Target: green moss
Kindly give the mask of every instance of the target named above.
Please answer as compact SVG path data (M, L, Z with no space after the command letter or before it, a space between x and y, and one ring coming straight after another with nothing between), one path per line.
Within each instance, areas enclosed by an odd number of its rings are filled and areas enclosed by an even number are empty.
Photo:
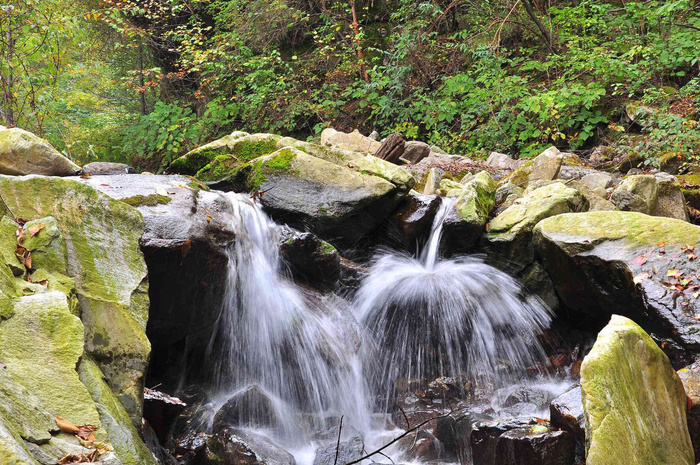
M177 159L172 162L168 169L169 172L186 175L194 175L204 166L221 153L221 149L209 148L205 146L198 149L196 149Z
M244 139L236 142L231 153L241 162L248 162L261 156L269 154L277 150L277 138L262 138L259 140L248 140Z
M172 200L170 197L158 194L153 194L145 196L143 195L138 195L122 199L121 201L133 207L150 206L165 205L171 202Z
M279 173L286 172L293 174L295 173L291 169L292 163L296 155L292 149L281 149L275 154L263 160L258 160L248 167L249 171L247 185L249 191L254 192L259 191L261 187L267 180L267 176L274 173ZM240 172L243 168L237 170Z
M212 182L224 179L230 176L233 169L240 165L239 161L236 157L229 155L219 155L213 159L210 163L197 172L196 178L204 182Z
M207 192L211 190L208 186L194 177L192 176L185 176L190 179L190 183L187 186L196 191L202 190L207 191Z
M337 249L331 244L327 242L323 241L322 240L321 247L321 252L325 255L329 254L333 254L337 252Z

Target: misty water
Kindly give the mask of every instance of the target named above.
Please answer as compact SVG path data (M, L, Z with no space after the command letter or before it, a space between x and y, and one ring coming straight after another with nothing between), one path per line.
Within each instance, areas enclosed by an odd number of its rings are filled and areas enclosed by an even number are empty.
M517 280L474 257L440 258L440 242L443 223L453 204L446 199L436 216L430 236L418 257L388 251L376 255L352 302L333 295L322 296L295 285L279 257L278 226L247 195L226 193L233 211L236 240L229 249L228 283L225 305L208 349L214 379L215 399L196 421L212 424L214 412L235 394L252 389L263 393L274 404L275 416L272 422L266 409L255 400L242 407L241 418L246 426L262 433L295 455L298 465L313 464L315 448L321 444L315 435L337 425L341 417L346 428L353 427L363 434L367 453L373 451L403 432L388 419L396 395L406 386L420 385L442 376L468 380L483 389L501 392L527 377L527 368L543 366L546 356L536 337L550 324L550 312L538 299L525 295ZM397 462L408 463L398 443L383 452ZM363 463L381 462L380 455Z

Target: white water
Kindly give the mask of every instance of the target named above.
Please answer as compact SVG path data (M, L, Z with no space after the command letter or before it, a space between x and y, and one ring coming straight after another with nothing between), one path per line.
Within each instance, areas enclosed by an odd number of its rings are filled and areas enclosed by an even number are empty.
M236 194L227 194L235 215L236 240L229 252L228 284L225 305L210 344L208 359L215 361L216 409L235 393L256 384L273 400L280 423L266 433L294 454L299 465L312 464L315 446L310 439L314 429L327 430L326 418L344 417L344 422L364 433L368 452L390 441L402 431L387 431L382 421L372 426L371 411L385 412L391 406L388 401L398 379L419 379L429 381L439 376L463 376L499 385L516 378L525 368L540 363L544 355L535 338L550 321L548 310L536 300L525 298L516 280L474 258L440 259L439 248L443 222L453 204L445 200L435 219L431 235L419 259L395 253L378 256L353 302L354 312L366 334L363 341L353 339L343 317L344 302L337 298L312 298L292 283L279 262L276 226L250 198ZM249 427L258 427L255 408L251 406ZM401 451L397 446L385 451L398 462Z
M378 256L357 295L357 305L360 321L374 342L365 359L365 371L374 382L373 388L383 395L387 406L397 380L422 380L427 382L441 376L464 377L482 387L496 387L512 383L524 375L527 368L541 365L546 357L536 338L550 323L550 312L538 299L525 296L519 283L508 275L474 257L460 257L448 260L439 259L439 246L443 222L454 204L452 199L444 199L436 217L430 237L419 258L393 253Z

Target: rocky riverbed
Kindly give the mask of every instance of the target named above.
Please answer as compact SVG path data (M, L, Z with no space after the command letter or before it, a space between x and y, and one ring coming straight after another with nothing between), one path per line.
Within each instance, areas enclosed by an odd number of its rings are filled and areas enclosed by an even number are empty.
M495 152L484 162L446 153L416 141L386 144L360 134L325 130L318 144L270 134L234 133L182 156L162 175L136 174L126 165L98 163L79 168L38 137L20 129L0 129L0 443L0 462L22 464L97 463L122 464L329 464L389 462L374 451L397 439L385 452L398 462L548 465L634 463L696 464L700 430L695 399L700 373L694 363L700 355L700 279L696 251L700 244L700 226L696 226L699 166L685 172L643 172L625 160L583 159L552 147L531 160L515 160ZM494 358L489 375L514 381L508 386L480 382L469 364L436 364L421 375L392 374L391 391L374 392L361 360L368 344L368 320L358 313L368 275L381 285L377 256L388 251L414 261L438 225L435 260L455 260L454 275L429 272L412 281L397 280L396 295L422 290L427 275L442 277L431 289L449 296L468 285L465 302L478 292L468 270L487 269L522 302L548 309L547 317L534 318L528 334L509 334L541 347L544 355L513 367L513 357ZM221 391L223 370L230 384L254 371L252 364L244 374L220 364L251 349L244 339L256 329L283 348L258 365L278 369L282 379ZM409 336L430 325L419 303L432 300L412 294L411 300L392 299L387 319L406 314ZM451 351L438 336L425 338L418 353L432 361ZM480 325L456 319L465 353L497 353L467 351ZM354 415L338 406L351 395L366 399L371 411ZM224 344L221 322L252 328ZM502 318L488 342L524 326ZM256 291L244 287L262 266L270 268ZM480 261L479 267L462 266L466 254ZM509 305L505 314L516 320L522 313ZM303 408L314 391L317 409ZM292 430L305 437L304 447L297 446ZM484 303L461 307L478 314ZM425 264L401 260L424 273ZM306 338L288 336L301 327ZM269 387L293 384L290 392ZM254 326L269 316L269 326Z

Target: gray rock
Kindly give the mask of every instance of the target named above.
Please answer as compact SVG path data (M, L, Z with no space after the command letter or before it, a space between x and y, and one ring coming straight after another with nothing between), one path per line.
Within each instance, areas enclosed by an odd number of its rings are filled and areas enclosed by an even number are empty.
M69 176L78 174L82 171L80 167L61 154L45 140L27 131L17 128L0 129L0 174L21 176L22 175L35 174L49 176Z
M334 146L343 149L357 152L374 154L379 148L381 144L377 140L364 136L357 130L350 133L343 133L331 128L327 128L322 131L321 136L321 144L327 146Z
M567 165L563 164L557 176L557 179L570 180L579 180L588 175L598 173L594 170L583 166Z
M132 174L136 172L134 168L126 164L121 163L99 162L93 162L83 166L83 172L92 176L105 175Z
M576 385L554 399L550 406L550 418L552 426L570 432L580 444L584 444L585 438L585 428L581 389L580 385Z
M428 195L435 195L439 191L440 187L440 182L444 173L444 171L438 168L430 168L427 177L423 191L423 194Z
M410 163L417 163L429 156L430 152L430 146L424 142L416 141L407 141L405 144L404 152L402 156L404 159Z
M660 216L678 219L685 221L689 220L688 212L686 206L686 201L677 178L667 173L660 172L654 176L657 184L657 198L655 207L653 212L654 216Z
M326 433L319 436L329 442L316 449L313 465L335 465L337 456L337 464L344 464L358 459L364 455L365 444L362 436L353 426L345 425L341 433L340 444L337 443L338 431L338 427L333 427Z
M508 155L496 152L491 152L488 158L485 163L495 168L500 169L515 169L521 164L516 160L515 160L508 156Z
M441 197L434 195L430 195L410 194L401 202L401 203L395 212L391 215L390 219L396 227L401 235L407 240L412 241L423 233L429 231L436 213L442 201Z
M605 198L607 193L606 189L613 186L615 181L614 176L608 173L595 171L597 172L588 173L580 179L580 182L586 186L599 196Z
M627 177L623 181L612 193L611 200L620 210L638 212L647 214L651 214L655 211L658 194L658 188L654 176L650 175L633 175Z

